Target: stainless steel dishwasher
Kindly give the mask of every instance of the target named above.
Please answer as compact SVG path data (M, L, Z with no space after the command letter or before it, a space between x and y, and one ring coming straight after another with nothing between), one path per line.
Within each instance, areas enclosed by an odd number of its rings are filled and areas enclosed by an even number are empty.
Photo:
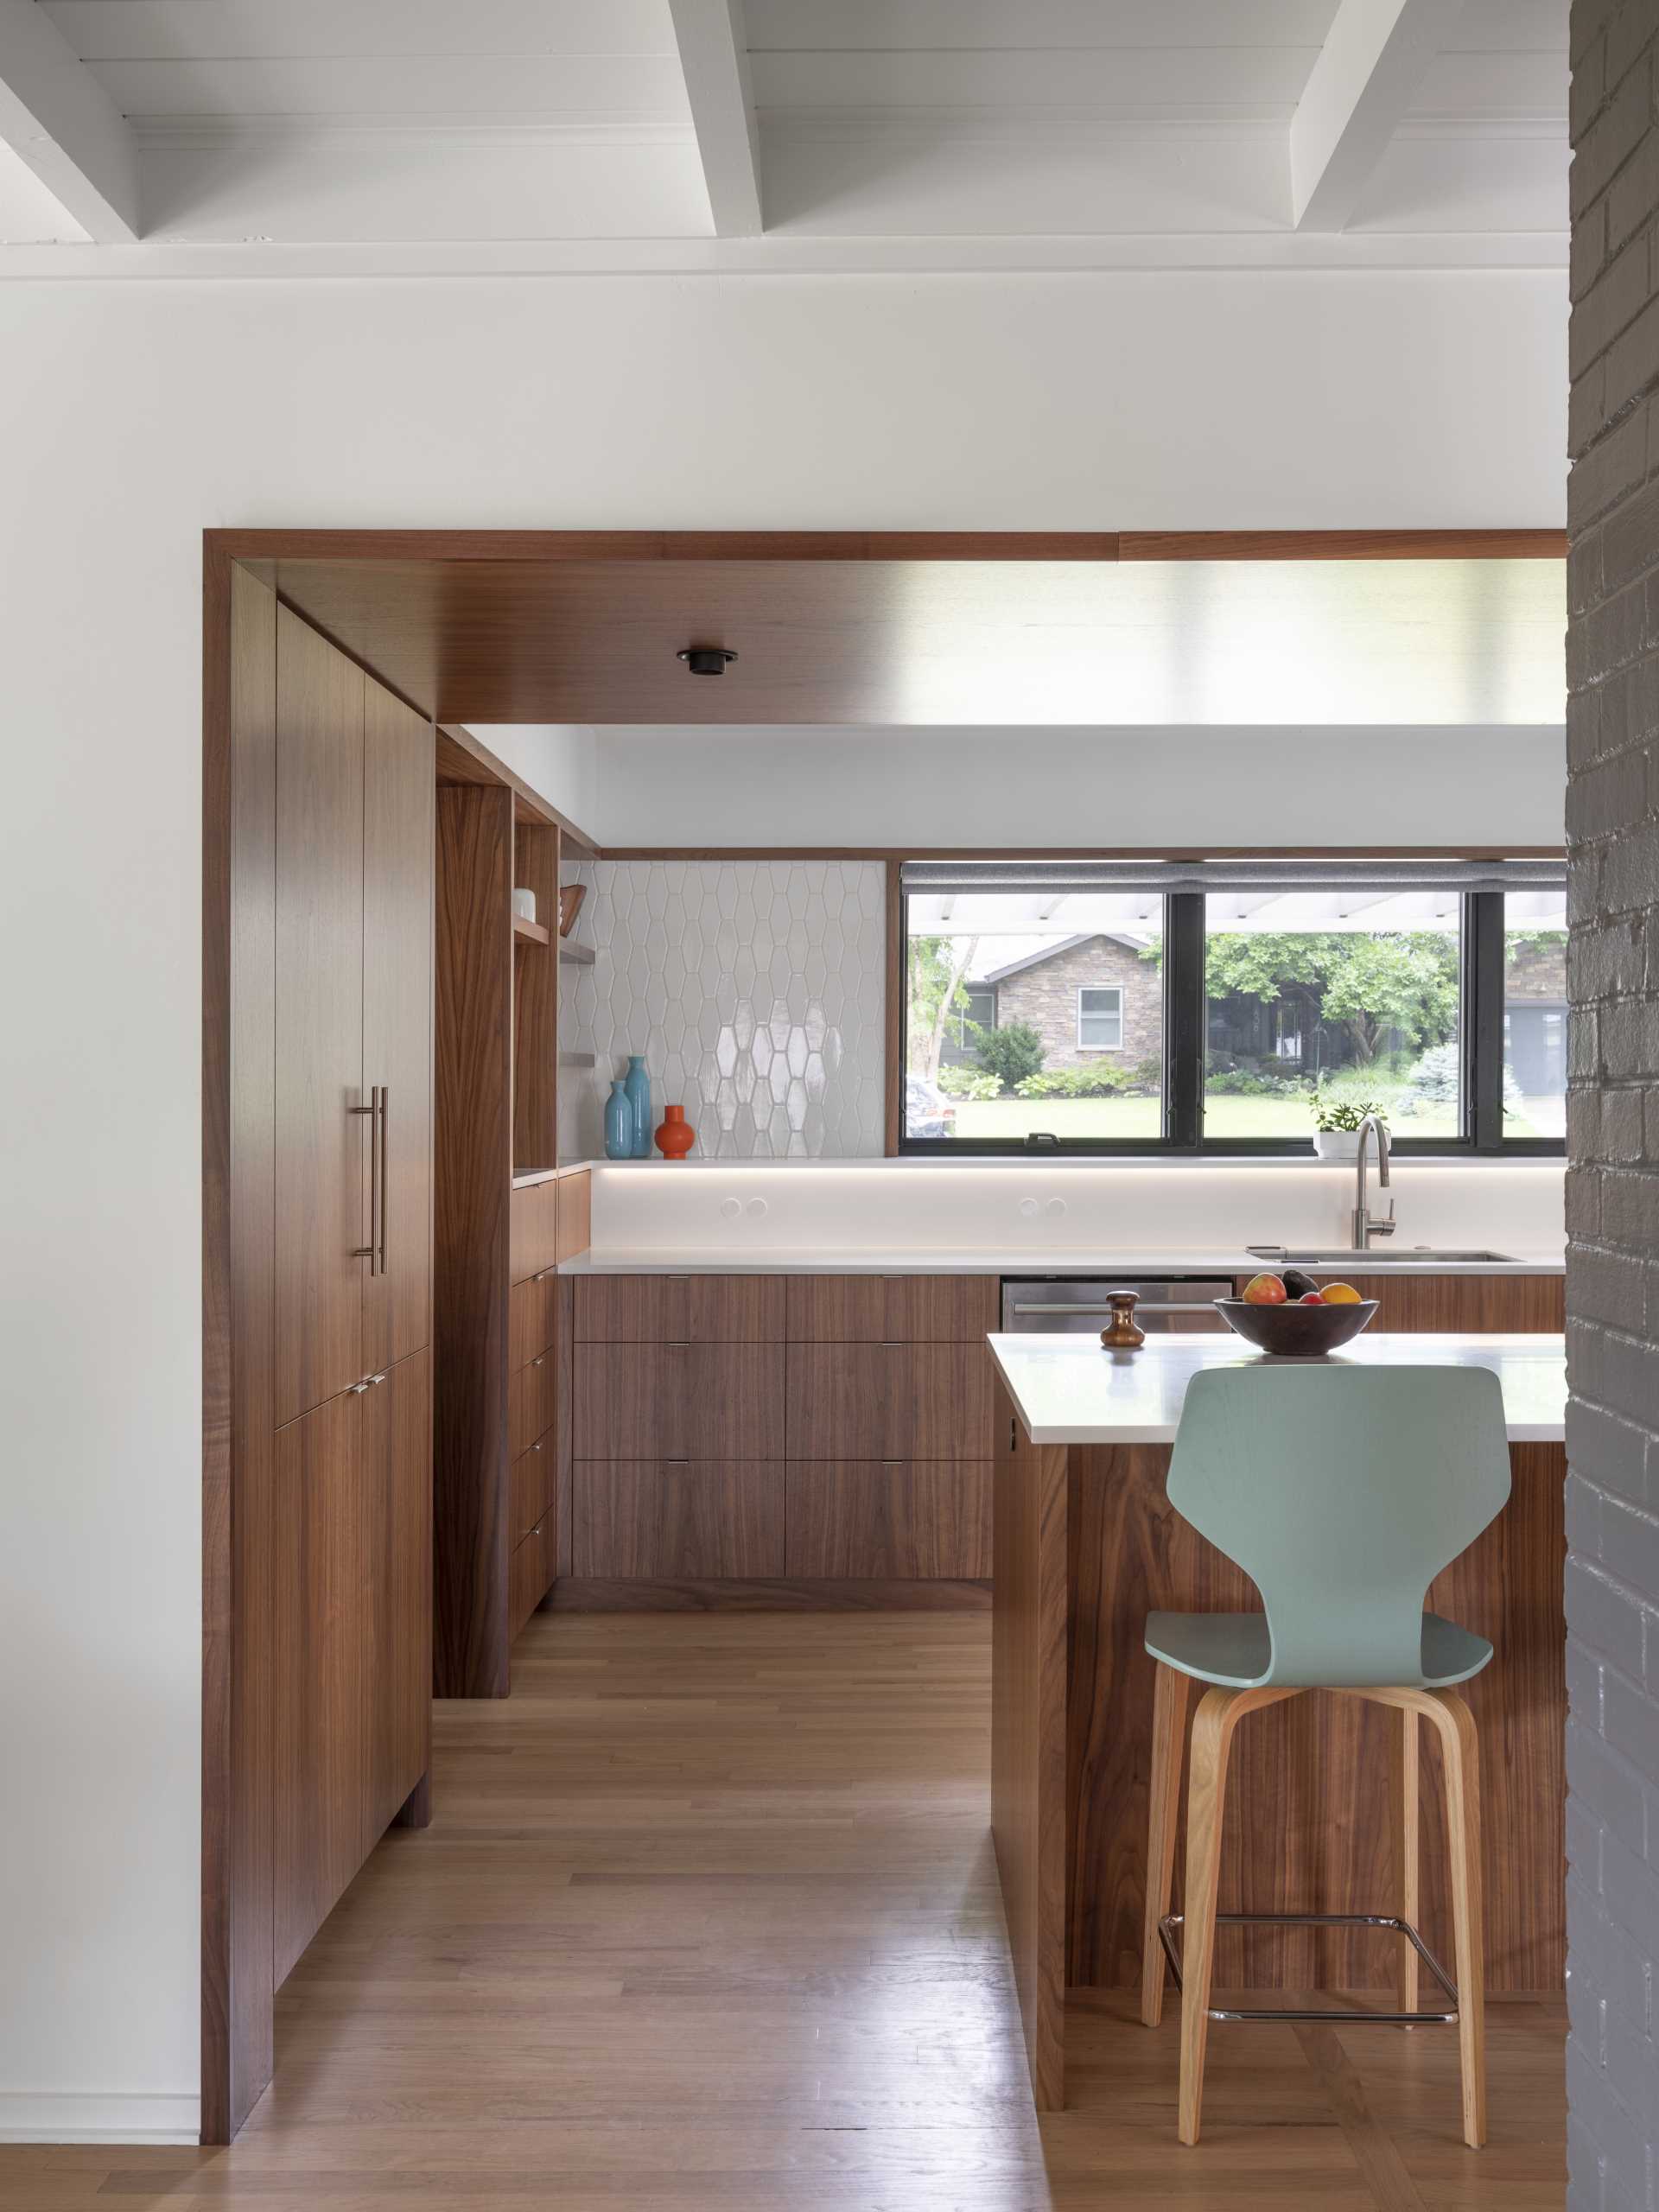
M1004 1333L1098 1333L1109 1317L1109 1294L1130 1290L1136 1294L1135 1321L1149 1334L1225 1330L1226 1325L1214 1309L1213 1300L1234 1294L1231 1279L1194 1276L1175 1276L1154 1279L1003 1278L1001 1321Z

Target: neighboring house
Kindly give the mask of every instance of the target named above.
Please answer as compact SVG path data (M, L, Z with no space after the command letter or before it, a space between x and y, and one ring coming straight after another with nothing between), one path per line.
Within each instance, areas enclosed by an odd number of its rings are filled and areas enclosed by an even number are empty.
M967 987L983 1011L973 1010L969 1018L989 1027L1027 1023L1043 1039L1046 1068L1080 1067L1103 1062L1128 1069L1161 1052L1163 981L1160 965L1144 957L1141 941L1102 931L1079 935L987 972ZM946 1052L945 1059L972 1059L970 1032L966 1048Z
M1567 1007L1565 946L1559 936L1553 935L1538 943L1524 944L1508 952L1505 963L1504 1007L1505 1061L1522 1094L1548 1096L1565 1089L1567 1071Z

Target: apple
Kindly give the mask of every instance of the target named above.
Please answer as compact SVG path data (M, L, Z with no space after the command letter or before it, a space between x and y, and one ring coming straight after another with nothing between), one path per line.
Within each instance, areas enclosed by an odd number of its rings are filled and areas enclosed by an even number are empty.
M1247 1284L1243 1293L1243 1301L1259 1306L1276 1305L1286 1302L1287 1294L1284 1282L1276 1274L1264 1272L1257 1274Z
M1303 1294L1297 1302L1304 1304L1321 1305L1327 1302L1320 1290L1316 1288Z

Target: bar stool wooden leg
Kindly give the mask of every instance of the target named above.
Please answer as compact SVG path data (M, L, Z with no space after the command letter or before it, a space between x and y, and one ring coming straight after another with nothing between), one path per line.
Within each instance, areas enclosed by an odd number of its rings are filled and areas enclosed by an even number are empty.
M1471 2147L1481 2147L1486 2135L1484 2005L1483 1885L1480 1827L1478 1743L1475 1722L1466 1701L1453 1690L1426 1693L1429 1711L1440 1732L1445 1776L1457 1981L1465 2140Z
M1213 1964L1214 1939L1227 1764L1233 1730L1232 1708L1243 1693L1212 1687L1200 1698L1193 1723L1190 1747L1187 1807L1187 1846L1182 1951L1182 2009L1178 2133L1181 2143L1193 2145L1198 2139Z
M1465 1700L1454 1689L1368 1688L1356 1694L1401 1711L1408 1721L1418 1715L1433 1724L1440 1738L1445 1777L1459 2018L1464 2136L1470 2147L1482 2147L1486 2132L1484 1999L1483 1879L1479 1800L1479 1758L1477 1726Z
M1141 2017L1144 2025L1157 2027L1161 2018L1167 1967L1159 1925L1171 1906L1183 1759L1185 1726L1192 1678L1159 1662L1155 1676L1141 1979Z
M1227 1770L1233 1732L1244 1714L1299 1694L1294 1689L1270 1688L1236 1690L1211 1687L1198 1703L1191 1736L1187 1799L1187 1845L1182 1952L1182 2021L1178 2135L1183 2145L1198 2143L1214 1960L1214 1941Z
M1416 1712L1402 1707L1395 1717L1389 1715L1389 1797L1395 1914L1414 1928L1420 1924L1420 1722ZM1420 1960L1415 1946L1402 1938L1397 1943L1397 2009L1413 2012L1420 2007Z

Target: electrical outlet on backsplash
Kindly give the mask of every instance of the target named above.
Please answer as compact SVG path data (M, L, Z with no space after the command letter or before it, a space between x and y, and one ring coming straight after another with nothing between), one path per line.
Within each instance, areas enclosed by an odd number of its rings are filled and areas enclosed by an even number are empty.
M595 1055L593 1072L569 1071L559 1085L561 1154L566 1158L603 1156L602 1112L612 1075L624 1072L629 1052L645 1054L656 1109L678 1102L698 1133L695 1157L877 1157L882 1153L886 912L885 866L878 861L591 861L566 868L565 880L586 882L589 891L574 936L595 951L593 966L564 969L560 1049Z

